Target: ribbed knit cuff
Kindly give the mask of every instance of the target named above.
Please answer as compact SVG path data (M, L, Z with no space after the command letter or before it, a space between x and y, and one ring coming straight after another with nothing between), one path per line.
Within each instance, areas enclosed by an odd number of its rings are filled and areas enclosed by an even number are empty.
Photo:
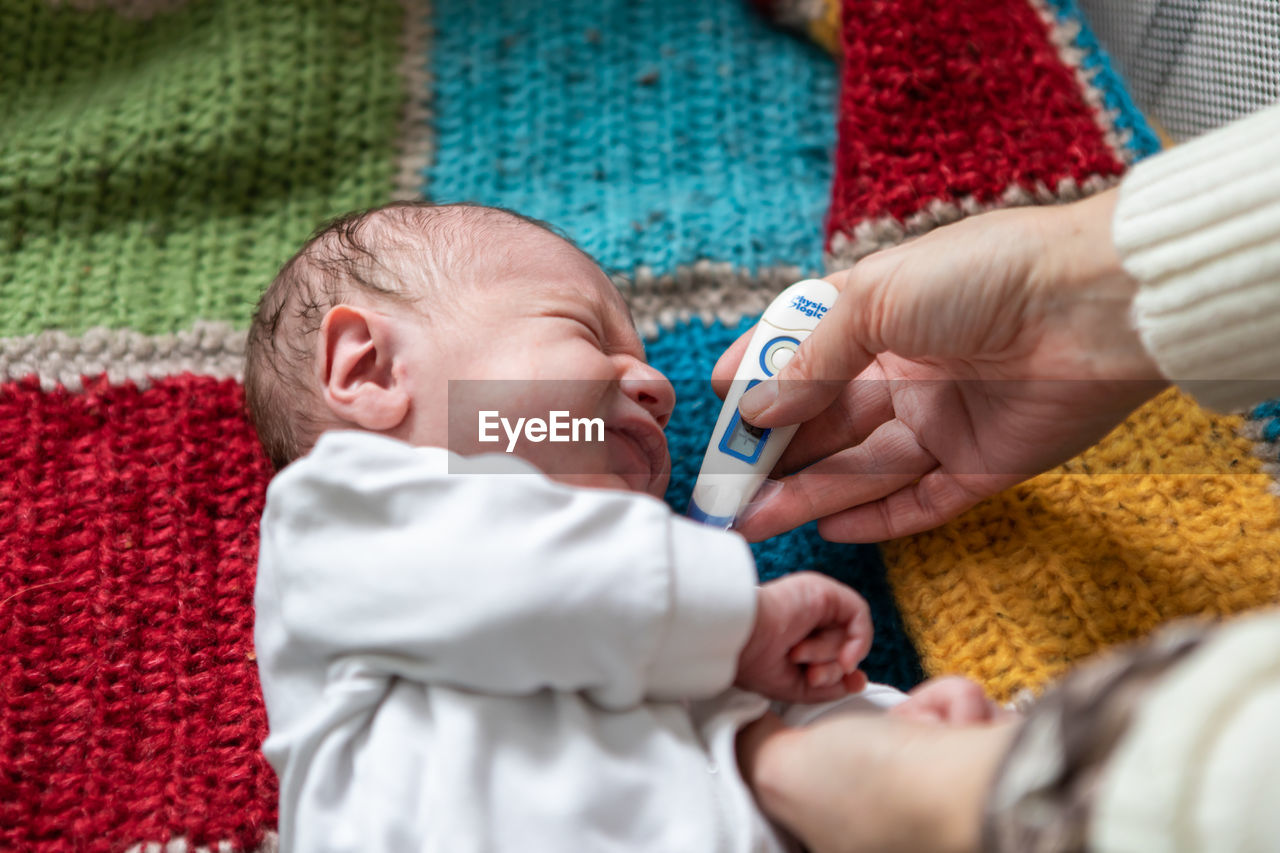
M1134 319L1144 344L1164 374L1207 406L1227 411L1280 394L1280 104L1138 164L1123 180L1113 226L1115 243L1125 267L1142 285L1134 303Z
M1280 643L1280 613L1268 611L1240 618L1206 637L1199 648L1173 668L1144 695L1123 737L1110 756L1097 791L1086 849L1101 851L1224 851L1273 848L1280 833L1280 810L1275 809L1276 759L1280 736L1275 722L1280 711L1280 666L1275 655Z

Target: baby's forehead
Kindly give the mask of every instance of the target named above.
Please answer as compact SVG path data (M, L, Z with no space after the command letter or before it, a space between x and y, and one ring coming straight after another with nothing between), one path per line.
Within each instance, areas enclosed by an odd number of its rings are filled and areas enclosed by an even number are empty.
M568 240L539 223L502 209L460 206L439 211L438 218L422 224L416 231L426 253L433 258L435 266L450 273L449 278L482 282L515 278L542 279L549 281L599 279L604 275L594 261Z
M596 262L568 240L536 224L521 222L518 227L504 235L508 242L500 247L494 247L502 267L499 277L523 280L539 290L608 314L620 312L629 319L629 312L624 298Z
M390 207L376 212L368 223L370 241L384 249L383 262L404 287L463 296L469 291L493 289L504 296L513 296L512 287L520 289L522 298L571 304L600 316L607 323L614 321L634 330L625 299L596 262L571 242L540 223L502 209L465 205L428 207Z

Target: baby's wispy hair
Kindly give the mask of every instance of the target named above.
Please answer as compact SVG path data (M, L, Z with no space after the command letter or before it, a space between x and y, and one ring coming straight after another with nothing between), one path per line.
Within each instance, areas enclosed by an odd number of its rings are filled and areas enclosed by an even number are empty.
M350 213L321 224L295 255L283 265L258 302L247 336L244 375L247 410L268 458L277 470L306 453L329 423L317 389L316 337L329 310L343 303L394 304L406 310L424 311L451 290L446 285L460 277L482 252L504 252L502 241L483 241L476 236L486 225L533 225L564 237L549 225L506 209L464 203L441 205L425 202L396 202Z

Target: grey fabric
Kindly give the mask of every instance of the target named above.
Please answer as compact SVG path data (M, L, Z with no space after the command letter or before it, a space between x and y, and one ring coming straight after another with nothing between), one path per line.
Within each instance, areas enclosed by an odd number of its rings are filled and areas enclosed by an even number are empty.
M1144 645L1115 650L1074 671L1029 708L1024 721L998 771L984 807L982 850L992 853L1081 853L1088 849L1089 823L1102 774L1116 745L1123 739L1132 717L1153 684L1200 646L1211 630L1202 622L1183 622L1165 628Z
M1280 100L1280 3L1275 0L1080 0L1080 6L1143 110L1178 141L1195 136Z

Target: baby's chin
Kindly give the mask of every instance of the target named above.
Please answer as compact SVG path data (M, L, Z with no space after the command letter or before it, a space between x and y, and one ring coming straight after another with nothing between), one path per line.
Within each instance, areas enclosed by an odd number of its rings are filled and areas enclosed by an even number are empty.
M606 431L607 464L613 476L623 483L621 488L663 497L670 477L670 458L660 432L655 440L646 446L630 436L614 431Z
M671 461L664 439L659 431L655 437L636 438L630 433L613 429L605 429L604 442L574 448L569 453L563 449L555 450L547 445L534 445L542 452L523 454L525 458L553 479L568 484L582 487L615 489L642 493L662 498L670 481Z
M656 476L652 476L648 473L622 470L597 473L582 473L551 475L552 479L570 485L591 488L603 488L643 493L662 498L669 482L670 474L669 469Z

